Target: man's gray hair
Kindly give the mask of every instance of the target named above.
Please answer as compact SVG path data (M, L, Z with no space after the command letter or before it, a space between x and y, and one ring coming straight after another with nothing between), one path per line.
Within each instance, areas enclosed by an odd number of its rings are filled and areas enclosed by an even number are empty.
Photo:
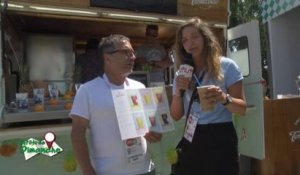
M113 34L102 38L99 45L98 46L98 50L101 58L105 52L109 52L113 51L119 46L124 45L125 40L126 41L130 42L130 39L127 37L123 35L117 34Z
M123 35L117 34L113 34L106 37L103 37L100 42L98 46L97 54L98 54L101 64L102 67L100 68L101 70L100 76L102 77L104 73L104 56L103 58L104 53L106 53L111 52L116 50L118 46L120 46L124 45L126 41L129 42L130 42L130 39L127 37Z

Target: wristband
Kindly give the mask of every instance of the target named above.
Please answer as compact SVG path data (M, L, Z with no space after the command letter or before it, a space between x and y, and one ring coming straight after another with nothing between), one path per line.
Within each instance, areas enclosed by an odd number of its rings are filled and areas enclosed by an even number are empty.
M231 96L229 95L231 94L226 94L226 102L221 104L223 104L225 106L229 104L233 102L231 101L233 101Z

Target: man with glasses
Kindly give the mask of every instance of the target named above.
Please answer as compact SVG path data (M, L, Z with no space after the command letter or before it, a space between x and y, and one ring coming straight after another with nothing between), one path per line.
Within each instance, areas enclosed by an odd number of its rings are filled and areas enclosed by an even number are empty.
M147 133L144 137L140 137L122 141L113 102L111 90L118 89L130 89L145 88L143 84L127 77L132 71L135 59L136 59L133 49L128 38L122 35L112 35L102 39L98 47L98 52L99 58L102 62L104 73L98 77L82 85L77 92L73 103L73 107L70 113L72 120L72 128L71 137L74 151L83 175L140 175L144 174L150 175L154 174L154 166L150 159L150 155L147 151L147 142L158 142L161 138L161 134L152 132ZM88 147L85 135L88 127L90 131L91 151L90 157Z

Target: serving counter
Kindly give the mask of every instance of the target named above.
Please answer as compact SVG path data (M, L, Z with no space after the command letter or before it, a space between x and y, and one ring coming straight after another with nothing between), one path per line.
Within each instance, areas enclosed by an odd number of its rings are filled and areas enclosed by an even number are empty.
M33 175L48 174L58 174L62 175L73 174L81 174L77 166L71 146L70 133L71 128L70 124L57 124L55 125L44 125L27 127L23 127L0 129L0 155L1 175L22 174L26 175L29 174ZM56 138L55 142L63 151L53 156L47 156L40 153L34 156L27 160L25 160L25 156L22 147L24 142L32 138L32 139L43 140L44 138L44 134L50 131L56 134Z
M252 165L252 174L257 175L300 175L300 98L291 98L289 99L267 100L264 101L265 139L265 159L260 161L261 160L253 160Z
M71 124L54 124L52 125L41 125L37 126L0 129L0 174L3 175L22 174L41 175L39 174L50 175L56 174L63 175L80 175L81 173L79 167L76 162L73 152L70 138ZM164 133L161 142L153 144L149 144L150 153L156 166L156 175L169 175L171 171L171 167L168 158L170 150L174 149L182 135L185 119L175 123L176 130L170 132ZM42 154L38 154L26 161L22 148L22 143L31 138L39 140L44 140L44 134L50 131L56 134L56 144L62 148L63 151L53 156L47 156Z

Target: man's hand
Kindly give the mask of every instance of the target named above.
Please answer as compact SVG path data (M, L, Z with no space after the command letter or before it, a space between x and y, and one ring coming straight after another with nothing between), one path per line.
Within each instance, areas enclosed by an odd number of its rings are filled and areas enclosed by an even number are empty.
M155 132L151 131L147 132L149 133L145 133L147 134L144 136L147 141L151 143L155 143L160 141L162 137L162 134L160 133Z

